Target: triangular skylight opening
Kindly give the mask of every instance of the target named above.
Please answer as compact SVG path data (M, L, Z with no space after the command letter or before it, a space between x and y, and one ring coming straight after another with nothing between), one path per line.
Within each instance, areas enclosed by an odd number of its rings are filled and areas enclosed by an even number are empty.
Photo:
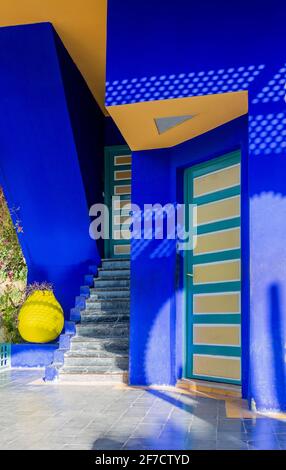
M182 116L172 116L160 118L155 118L154 120L159 134L161 134L168 131L174 127L175 127L193 118L195 116L191 115L184 115Z

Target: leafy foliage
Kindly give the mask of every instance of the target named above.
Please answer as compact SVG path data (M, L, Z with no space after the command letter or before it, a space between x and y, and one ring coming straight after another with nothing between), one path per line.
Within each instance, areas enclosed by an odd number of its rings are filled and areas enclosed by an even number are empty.
M21 305L25 296L26 277L27 273L26 264L18 240L16 232L24 232L20 222L17 209L12 210L12 215L15 222L13 224L5 199L2 189L0 187L0 326L3 330L5 342L17 342L21 341L17 327L17 322L19 306Z
M29 297L33 292L38 291L53 291L53 286L51 283L45 282L37 283L39 282L35 282L33 283L28 285L25 291L25 298Z

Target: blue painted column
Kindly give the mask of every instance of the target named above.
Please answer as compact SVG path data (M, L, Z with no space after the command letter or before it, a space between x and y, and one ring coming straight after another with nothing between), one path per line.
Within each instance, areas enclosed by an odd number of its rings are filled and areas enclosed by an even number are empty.
M63 306L67 317L69 309L74 305L74 298L88 270L88 265L99 261L99 253L95 242L89 238L89 203L99 201L102 192L100 151L102 144L97 131L101 125L101 115L96 110L97 105L87 91L87 87L75 66L69 68L62 57L68 53L63 50L60 54L58 39L50 23L0 28L0 61L1 65L0 84L1 111L0 116L0 183L3 187L10 208L18 207L23 232L18 235L28 267L28 282L47 281L53 283L56 295ZM89 184L94 188L92 193L86 177L83 173L84 163L82 158L93 161L93 177ZM71 89L76 94L81 93L81 108L75 100L71 102ZM69 77L69 94L65 90L67 73ZM77 109L81 120L76 122L75 117ZM89 130L84 132L83 127Z
M264 91L260 90L250 97L249 138L249 176L250 198L250 288L251 292L250 301L250 355L249 402L252 407L261 410L267 410L286 411L286 245L285 241L286 225L286 186L285 182L286 166L286 116L284 99L279 87L275 89L275 85L279 84L285 73L282 62L275 67L268 80L272 80L272 87L265 83Z

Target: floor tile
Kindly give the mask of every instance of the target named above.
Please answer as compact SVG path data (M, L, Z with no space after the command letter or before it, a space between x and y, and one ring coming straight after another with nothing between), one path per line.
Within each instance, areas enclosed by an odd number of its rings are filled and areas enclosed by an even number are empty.
M0 375L1 398L0 409L0 420L2 427L0 431L0 449L97 450L141 449L154 450L204 450L223 449L227 450L264 449L286 449L286 422L266 418L252 419L233 419L225 417L225 404L222 400L186 395L178 392L124 389L69 386L65 387L49 386L37 386L29 384L41 376L42 371L18 371L14 370Z

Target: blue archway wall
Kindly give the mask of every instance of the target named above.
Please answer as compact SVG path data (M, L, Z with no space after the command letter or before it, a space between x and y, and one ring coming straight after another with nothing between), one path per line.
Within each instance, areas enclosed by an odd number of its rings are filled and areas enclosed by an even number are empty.
M159 240L153 238L149 240L132 240L131 272L132 276L131 305L130 362L130 381L134 384L175 384L178 379L182 377L184 352L183 347L185 333L183 319L184 305L183 282L183 252L176 254L176 241L167 239ZM132 202L142 208L146 204L184 203L183 175L185 168L237 149L241 150L243 195L242 200L242 251L244 255L242 260L243 282L244 289L242 293L243 309L245 313L243 317L243 358L244 378L248 377L249 319L249 246L248 181L248 117L243 116L201 136L172 148L153 151L133 152L132 167ZM247 380L244 380L243 389L246 396L248 385Z
M243 349L243 393L260 409L286 409L286 370L285 351L286 329L286 247L284 243L286 226L286 187L284 174L286 170L285 55L285 7L282 0L229 2L225 0L177 1L155 0L151 2L127 0L123 2L109 0L108 16L107 79L106 103L116 105L132 102L248 90L249 102L248 153L243 136L244 155L248 154L248 184L249 228L249 260L244 257L243 264L248 264L250 275L250 302L245 293L243 336L248 344ZM176 264L172 255L150 257L151 241L141 248L140 258L133 245L132 259L131 350L131 383L174 383L179 375L180 351L181 331L176 319L174 307ZM236 127L242 118L169 151L136 152L133 156L133 201L166 202L178 192L172 168L193 145L198 155L215 154L219 149L224 152L237 145L245 131Z
M74 306L74 301L89 265L98 263L100 259L100 249L89 237L89 204L101 201L103 186L103 132L104 119L85 83L60 41L50 23L0 28L0 99L1 103L0 126L0 183L4 188L9 207L19 207L19 215L24 231L18 235L28 267L28 282L47 281L53 283L56 296L64 307L66 318L69 318L69 309Z

